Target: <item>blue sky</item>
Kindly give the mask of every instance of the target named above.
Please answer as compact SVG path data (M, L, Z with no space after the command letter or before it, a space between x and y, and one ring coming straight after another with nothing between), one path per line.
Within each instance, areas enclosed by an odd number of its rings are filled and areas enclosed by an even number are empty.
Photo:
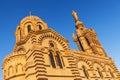
M73 49L77 49L77 47L73 40L71 36L71 34L75 32L75 28L74 26L75 24L71 14L72 10L74 10L78 13L80 21L84 22L84 23L87 28L94 28L97 34L100 41L108 55L109 56L114 60L120 72L120 69L120 44L120 35L119 37L120 31L120 0L4 0L0 0L0 45L0 65L2 65L3 58L10 53L11 53L14 47L15 43L15 37L14 33L16 29L16 27L23 18L29 15L30 10L31 11L33 16L34 15L39 16L41 19L47 23L49 27L53 29L62 35L69 40L70 47ZM2 80L2 73L0 68L0 80Z

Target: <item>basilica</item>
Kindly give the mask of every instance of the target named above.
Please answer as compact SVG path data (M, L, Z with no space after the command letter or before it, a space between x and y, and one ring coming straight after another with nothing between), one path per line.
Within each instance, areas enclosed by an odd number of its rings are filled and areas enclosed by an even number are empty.
M4 58L2 66L3 74L3 80L120 80L120 73L117 68L113 60L108 56L103 47L100 43L95 32L92 28L89 29L84 26L83 22L80 21L76 12L72 10L72 14L74 21L75 19L75 26L76 30L75 31L76 33L72 35L74 41L78 47L78 50L74 50L69 47L69 45L68 40L58 33L52 29L48 27L47 23L46 23L40 18L36 16L31 15L26 17L22 20L20 22L16 28L15 34L16 38L16 42L13 51Z

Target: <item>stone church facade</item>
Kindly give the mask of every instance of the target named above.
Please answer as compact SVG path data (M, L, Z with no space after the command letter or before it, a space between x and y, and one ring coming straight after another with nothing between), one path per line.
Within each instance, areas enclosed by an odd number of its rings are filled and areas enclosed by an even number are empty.
M114 61L109 57L108 56L103 47L100 43L94 30L92 29L87 29L84 25L78 18L77 13L73 11L72 15L75 21L76 33L77 34L72 34L72 36L75 42L79 49L80 50L74 50L70 49L68 42L69 41L52 29L48 27L49 26L38 17L36 16L28 16L23 19L17 27L15 34L16 38L16 43L13 50L11 54L7 55L4 59L2 67L3 71L3 75L4 79L2 80L120 80L120 74L114 63Z

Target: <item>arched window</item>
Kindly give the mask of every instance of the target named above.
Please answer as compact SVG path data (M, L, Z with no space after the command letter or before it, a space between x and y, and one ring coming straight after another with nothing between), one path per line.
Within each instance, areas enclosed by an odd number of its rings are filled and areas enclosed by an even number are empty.
M53 68L57 68L56 67L53 55L51 51L50 50L49 58L50 56L50 61Z
M103 75L99 68L97 68L97 70L101 78L103 78Z
M13 67L11 65L8 70L8 76L13 74Z
M56 59L57 65L61 68L63 68L60 56L57 51L56 53Z
M31 30L31 26L29 25L27 26L28 32L28 34Z
M21 29L20 31L20 37L21 35Z
M39 30L42 30L42 26L40 25L38 25Z
M22 64L18 64L16 67L16 73L20 73L23 72L23 68Z
M88 78L89 76L89 75L85 67L86 66L82 66L85 77Z

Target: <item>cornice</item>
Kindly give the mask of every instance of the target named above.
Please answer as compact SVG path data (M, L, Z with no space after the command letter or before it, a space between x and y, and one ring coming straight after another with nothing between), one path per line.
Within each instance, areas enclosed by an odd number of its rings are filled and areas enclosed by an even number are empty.
M73 56L83 57L81 56L88 57L94 59L99 59L109 61L110 60L111 61L113 60L109 57L107 57L96 55L84 52L76 50L71 50Z
M23 74L16 74L5 79L6 80L10 80L15 78L16 77L25 76L25 73L21 73Z
M54 34L64 41L68 43L68 40L63 37L63 36L59 34L55 31L52 29L49 28L44 30L38 31L30 31L26 38L25 38L20 41L16 43L16 45L20 45L26 43L29 39L31 37L34 35L42 34L49 33L50 32Z

